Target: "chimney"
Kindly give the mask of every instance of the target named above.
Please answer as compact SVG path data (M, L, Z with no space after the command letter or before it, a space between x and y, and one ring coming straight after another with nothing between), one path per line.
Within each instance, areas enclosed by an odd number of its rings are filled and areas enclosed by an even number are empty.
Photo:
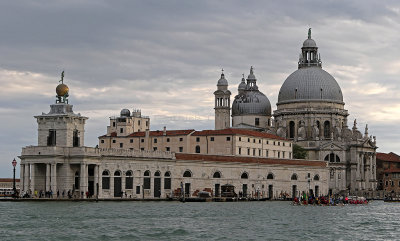
M163 135L166 136L166 126L164 126L163 131Z

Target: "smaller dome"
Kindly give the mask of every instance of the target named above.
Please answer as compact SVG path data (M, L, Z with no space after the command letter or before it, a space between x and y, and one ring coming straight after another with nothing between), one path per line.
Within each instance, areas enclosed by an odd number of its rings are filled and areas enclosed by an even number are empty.
M221 77L218 81L217 86L228 86L228 83L224 76L224 75L222 72Z
M246 88L246 83L244 77L243 77L241 82L238 87L238 90L245 90Z
M130 116L130 112L129 109L122 109L120 113L120 116L123 117L129 117Z
M67 85L63 84L59 84L56 88L57 97L58 96L63 96L67 95L69 91L69 87Z
M303 43L303 47L317 47L316 43L313 39L309 38L310 39L306 39Z

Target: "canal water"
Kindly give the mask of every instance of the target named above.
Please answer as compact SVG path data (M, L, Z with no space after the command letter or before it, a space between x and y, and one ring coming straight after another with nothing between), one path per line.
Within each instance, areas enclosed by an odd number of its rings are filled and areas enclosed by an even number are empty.
M385 203L381 201L372 202L368 205L356 205L328 207L320 206L291 206L289 202L246 202L224 203L137 202L0 202L0 240L87 240L91 239L100 240L306 240L400 240L400 203Z

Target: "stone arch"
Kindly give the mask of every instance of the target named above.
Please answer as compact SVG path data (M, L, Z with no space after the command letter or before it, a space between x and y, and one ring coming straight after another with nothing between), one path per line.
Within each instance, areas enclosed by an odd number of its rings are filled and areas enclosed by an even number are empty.
M313 180L315 181L319 181L320 179L319 175L317 174L315 174Z
M213 175L213 178L221 178L221 176L222 176L220 171L215 171Z
M186 170L183 174L183 177L192 177L192 172L190 170Z
M291 180L298 180L298 177L296 173L293 173L291 177Z
M114 176L121 176L121 171L119 170L117 170L114 172Z
M247 172L243 172L241 175L241 179L248 179L249 178L249 174Z
M161 176L161 172L160 171L156 171L154 174L154 176L158 176L157 177Z
M268 173L267 178L268 179L274 179L274 174L272 173Z
M325 161L334 162L340 162L340 160L339 156L333 153L329 153L331 154L327 154L324 159Z

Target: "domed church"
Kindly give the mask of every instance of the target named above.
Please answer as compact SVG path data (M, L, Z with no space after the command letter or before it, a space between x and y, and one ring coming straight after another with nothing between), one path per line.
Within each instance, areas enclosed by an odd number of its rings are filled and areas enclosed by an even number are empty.
M364 135L359 131L355 120L351 130L348 126L348 112L344 107L343 95L340 86L332 75L322 69L322 63L316 42L311 37L311 29L309 29L307 38L303 43L298 63L298 69L288 76L282 85L278 97L277 110L273 111L274 122L271 121L271 106L267 97L258 90L253 68L250 69L250 73L245 84L244 77L239 85L238 94L235 98L232 105L232 128L238 128L253 129L274 134L292 140L307 151L307 159L314 160L323 160L329 162L330 172L329 188L331 193L362 194L376 189L377 182L376 177L376 138L368 135L368 126L365 127ZM216 123L219 118L216 111ZM224 109L229 110L228 104Z

